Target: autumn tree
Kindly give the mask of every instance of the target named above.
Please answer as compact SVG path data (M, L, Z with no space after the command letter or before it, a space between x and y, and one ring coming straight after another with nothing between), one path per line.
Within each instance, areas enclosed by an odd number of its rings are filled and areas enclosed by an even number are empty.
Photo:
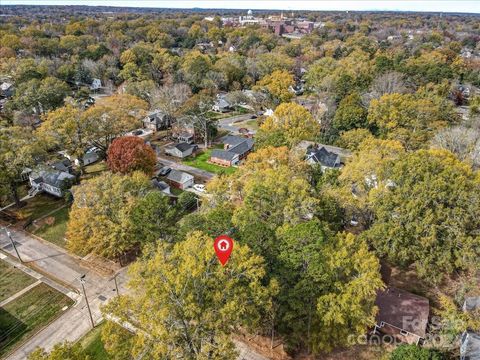
M154 169L157 161L155 153L151 147L145 143L143 139L133 136L123 136L115 139L110 146L107 153L107 163L111 171L115 173L127 174L136 171L141 171L150 176L153 175Z
M109 146L114 139L126 132L134 129L140 125L140 120L145 114L145 112L148 108L148 103L131 95L124 94L103 98L94 105L84 112L83 116L88 117L96 126L94 127L91 143L100 149L106 154Z
M225 268L220 265L213 249L213 238L199 232L193 232L184 240L173 245L160 243L142 260L134 264L130 269L130 280L131 293L109 303L104 311L132 324L138 329L133 340L133 350L139 352L147 350L151 359L179 358L186 359L236 359L237 353L229 335L242 328L252 330L258 328L262 313L269 308L271 294L275 292L274 282L268 287L264 286L265 271L262 258L254 253L246 246L236 243L235 248Z
M378 190L390 185L386 164L397 159L405 152L403 146L397 141L376 139L372 137L367 137L363 142L358 145L358 151L348 160L339 177L340 185L331 189L332 194L340 203L345 210L349 218L355 218L361 226L369 227L374 220L374 216L371 204L371 199Z
M28 356L28 360L62 360L66 359L71 360L89 360L90 358L85 352L80 343L73 344L71 343L65 342L56 344L50 352L45 351L44 349L38 348L34 351Z
M283 283L279 297L283 305L280 309L282 331L291 334L288 340L298 344L305 342L309 349L315 353L330 350L337 346L346 346L348 334L362 335L374 322L376 311L374 304L376 293L383 285L379 273L379 261L369 250L366 243L349 234L340 234L334 237L329 230L316 219L296 225L285 225L277 230L280 251L279 256ZM350 260L345 264L345 257Z
M193 126L203 140L205 148L208 148L210 140L216 130L215 123L208 115L211 110L213 103L213 98L207 94L201 93L195 95L186 101L185 102L180 110L181 118L177 119L179 123L185 123Z
M20 84L12 100L14 107L19 110L24 110L39 115L54 109L62 105L65 97L68 95L70 89L66 83L54 77L48 77L41 80L37 79L33 79L27 82Z
M234 174L212 180L208 186L210 197L198 216L188 221L189 228L215 228L214 219L234 233L239 242L246 244L256 253L264 257L269 277L275 277L279 283L279 293L274 298L273 328L275 333L288 334L287 346L292 350L305 346L315 353L331 350L334 346L347 345L344 341L350 333L362 334L373 321L375 313L373 302L376 292L382 285L378 271L378 261L368 248L364 240L357 239L351 235L335 235L336 225L335 207L331 199L315 189L310 182L310 172L304 161L286 147L275 148L266 147L251 154L243 166ZM230 222L226 212L218 212L228 204L230 208L234 206ZM343 260L345 255L351 260L347 265ZM208 224L203 223L200 219L206 219Z
M0 128L0 193L11 195L17 206L20 206L20 199L17 188L20 181L22 172L27 168L35 165L35 159L44 152L44 148L36 139L33 133L28 129L16 126Z
M275 103L277 104L290 101L293 97L293 93L289 89L291 85L292 87L295 83L293 75L286 71L277 70L272 73L266 76L260 80L257 84L257 88L262 89L266 89L270 94L273 98Z
M401 157L391 164L387 164L390 186L380 189L371 201L375 219L372 227L363 234L370 241L381 256L386 256L393 263L403 266L414 265L420 275L430 281L438 281L455 271L468 270L478 270L478 262L480 238L476 231L479 225L480 214L479 197L480 184L477 176L468 165L455 158L450 152L443 150L420 150Z
M359 93L352 93L341 100L335 114L333 121L333 127L340 131L346 131L359 128L363 128L367 127L367 110L363 107Z
M136 172L129 176L106 173L85 181L72 189L74 200L67 229L68 248L74 252L83 255L90 253L98 254L110 259L117 259L127 252L138 248L153 239L158 239L171 225L171 218L168 214L169 209L165 202L156 196L150 194L153 190L148 177L141 173Z
M417 149L425 145L433 135L433 131L446 126L454 120L453 110L451 106L442 102L441 99L435 96L428 97L417 94L387 94L378 99L372 100L368 112L368 121L370 125L378 129L378 134L385 138L399 140L408 149Z
M274 136L280 136L280 140L275 144L268 144L278 146L283 145L287 145L291 147L295 145L302 140L312 140L319 134L320 126L313 118L311 114L301 105L294 103L285 103L278 106L272 116L268 117L262 125L259 132L260 137L264 136L266 139L267 145L270 138Z
M176 115L185 102L189 99L191 95L191 91L190 87L186 84L181 83L179 84L167 84L153 91L150 98L151 107L155 109L159 109L163 111L172 117Z
M38 131L40 137L51 145L56 145L67 151L69 155L76 157L79 162L80 171L82 172L84 167L83 160L84 153L94 137L95 131L97 124L89 117L84 115L81 110L69 104L47 114L45 120L41 125Z

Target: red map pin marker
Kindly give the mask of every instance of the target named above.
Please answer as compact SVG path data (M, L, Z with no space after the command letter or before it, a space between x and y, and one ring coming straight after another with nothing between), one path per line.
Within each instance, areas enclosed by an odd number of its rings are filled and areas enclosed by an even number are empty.
M230 256L233 249L234 241L229 237L225 235L221 235L216 238L214 242L214 248L217 256L219 260L223 267L226 264Z

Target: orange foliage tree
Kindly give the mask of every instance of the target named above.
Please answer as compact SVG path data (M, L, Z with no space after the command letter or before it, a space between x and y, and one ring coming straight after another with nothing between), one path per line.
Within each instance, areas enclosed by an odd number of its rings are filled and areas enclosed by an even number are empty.
M156 162L156 155L150 146L149 146L140 138L132 136L126 136L124 137L120 137L114 140L108 150L107 157L107 161L109 168L112 172L126 174L135 171L142 171L149 176L153 174Z

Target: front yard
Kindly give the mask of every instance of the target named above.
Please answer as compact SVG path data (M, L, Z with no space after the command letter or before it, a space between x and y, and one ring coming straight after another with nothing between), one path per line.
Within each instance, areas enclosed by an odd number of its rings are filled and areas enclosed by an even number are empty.
M236 167L222 167L214 164L208 163L212 151L213 150L209 149L199 154L195 157L188 157L181 162L186 165L190 166L213 173L218 175L223 174L230 174L236 171Z
M20 221L24 221L33 220L37 219L57 209L65 204L64 198L57 198L48 194L40 193L33 197L26 200L25 205L19 209L12 207L9 210L15 213Z
M105 349L104 344L101 337L102 330L106 323L104 322L97 326L89 332L81 339L79 341L86 353L91 359L100 360L109 360L114 358L109 355ZM125 330L124 331L129 337L134 335Z
M64 248L66 244L65 239L65 235L67 227L69 216L69 208L70 207L66 206L53 213L37 222L33 223L28 229L32 233L46 240Z

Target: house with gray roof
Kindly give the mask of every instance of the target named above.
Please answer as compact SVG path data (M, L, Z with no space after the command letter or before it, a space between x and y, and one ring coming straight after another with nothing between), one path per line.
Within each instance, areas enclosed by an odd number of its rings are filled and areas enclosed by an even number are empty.
M460 360L480 360L480 334L470 330L466 330L462 335L460 341ZM465 300L462 308L464 312L480 311L480 296L474 297L467 297Z
M229 135L222 138L221 140L224 145L224 150L218 149L213 150L210 157L209 162L222 166L228 166L237 165L243 159L252 151L254 144L254 140L250 138L245 138L238 136Z
M61 171L47 166L40 166L31 171L29 175L29 181L32 188L32 193L37 193L43 191L57 197L62 197L65 193L73 184L75 180L75 176L66 172Z
M166 182L157 180L158 179L152 179L151 182L155 189L157 189L163 193L169 196L171 195L170 187Z
M191 175L187 173L180 171L172 169L170 173L168 175L166 179L168 183L172 186L183 190L193 186L194 182L194 177Z
M171 116L160 110L155 110L147 115L143 120L143 124L144 128L152 130L154 132L165 129L169 128L172 124L174 119Z
M193 153L196 148L196 145L189 144L185 142L184 142L173 145L165 147L165 152L167 155L176 156L174 157L184 158L189 156Z
M316 164L320 165L322 170L331 169L335 169L340 168L341 164L341 159L339 154L332 151L328 151L325 147L321 146L322 147L312 147L307 149L306 156L306 162L312 165Z
M460 360L480 360L480 334L476 333L472 331L466 331L461 335L460 356Z
M216 112L220 112L222 113L227 112L233 109L233 107L231 103L227 100L227 98L226 94L218 94L213 106L212 105L212 110Z

